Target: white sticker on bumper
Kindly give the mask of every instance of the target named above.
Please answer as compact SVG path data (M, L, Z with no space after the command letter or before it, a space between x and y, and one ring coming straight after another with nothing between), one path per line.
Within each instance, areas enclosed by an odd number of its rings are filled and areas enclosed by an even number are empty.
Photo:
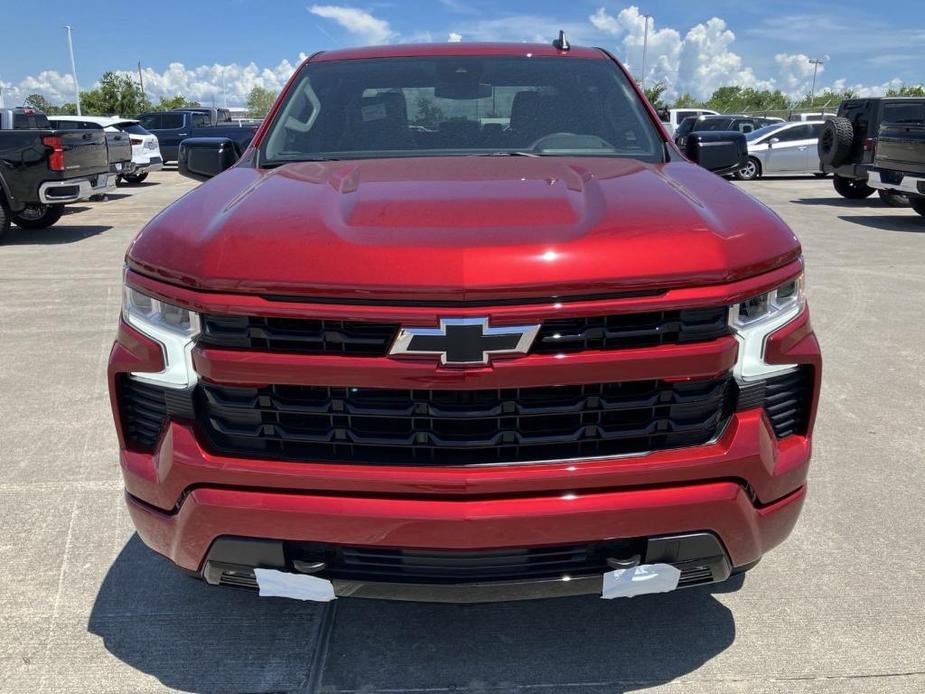
M327 602L335 599L333 585L330 581L314 576L282 572L277 570L256 568L254 572L256 577L261 597L283 597L308 601Z
M669 592L676 589L682 572L670 564L646 564L627 569L618 569L604 574L603 581L602 598L607 599L622 597L630 597L646 594Z

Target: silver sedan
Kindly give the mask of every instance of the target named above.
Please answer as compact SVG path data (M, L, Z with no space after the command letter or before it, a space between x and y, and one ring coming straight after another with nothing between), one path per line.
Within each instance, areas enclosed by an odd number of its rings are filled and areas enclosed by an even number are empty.
M747 135L749 157L747 165L735 173L735 177L741 180L753 180L763 175L776 174L810 174L822 176L817 148L818 141L824 121L806 121L775 124L758 129Z

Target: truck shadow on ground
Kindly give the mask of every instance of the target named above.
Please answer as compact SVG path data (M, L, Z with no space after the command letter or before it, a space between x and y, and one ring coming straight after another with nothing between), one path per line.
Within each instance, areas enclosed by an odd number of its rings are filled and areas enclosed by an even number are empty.
M604 601L594 597L482 605L436 605L339 599L333 606L335 617L319 691L392 691L431 689L470 692L513 690L526 685L546 691L615 692L637 691L690 673L730 646L736 637L733 615L714 595L740 589L744 579L738 576L724 584L626 600ZM133 536L112 566L99 590L87 629L102 639L108 651L125 663L160 680L166 686L194 692L288 692L303 689L310 680L315 642L323 610L332 608L282 599L261 599L253 593L214 588L184 576Z
M855 224L888 231L919 233L925 233L925 218L915 213L911 210L898 210L896 216L856 215L847 215L839 216L839 219Z
M851 208L873 208L888 209L886 204L884 203L876 196L868 198L856 200L849 199L838 196L820 197L794 199L789 202L796 204L810 206L821 206Z
M75 243L100 234L112 229L112 226L102 225L68 225L54 226L47 229L35 230L20 229L14 225L4 240L4 245L54 245Z

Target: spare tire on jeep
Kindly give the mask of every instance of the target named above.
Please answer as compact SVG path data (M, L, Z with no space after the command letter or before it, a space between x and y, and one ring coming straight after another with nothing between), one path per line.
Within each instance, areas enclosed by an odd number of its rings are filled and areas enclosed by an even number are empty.
M852 123L846 118L834 117L826 120L818 142L818 152L820 160L825 164L837 167L847 162L853 147L854 135Z

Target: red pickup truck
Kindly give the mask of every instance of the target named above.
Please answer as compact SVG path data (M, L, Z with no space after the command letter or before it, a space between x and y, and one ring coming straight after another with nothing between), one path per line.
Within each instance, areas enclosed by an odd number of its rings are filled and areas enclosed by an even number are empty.
M319 52L299 66L243 157L223 138L187 139L179 151L181 172L208 181L160 213L138 234L126 256L124 306L108 370L129 510L143 542L208 582L318 599L351 596L448 601L496 600L575 594L629 595L716 582L749 568L790 533L803 505L821 371L820 351L805 307L801 244L777 215L711 171L740 167L741 135L693 132L680 152L625 69L606 51L559 43L407 45Z

